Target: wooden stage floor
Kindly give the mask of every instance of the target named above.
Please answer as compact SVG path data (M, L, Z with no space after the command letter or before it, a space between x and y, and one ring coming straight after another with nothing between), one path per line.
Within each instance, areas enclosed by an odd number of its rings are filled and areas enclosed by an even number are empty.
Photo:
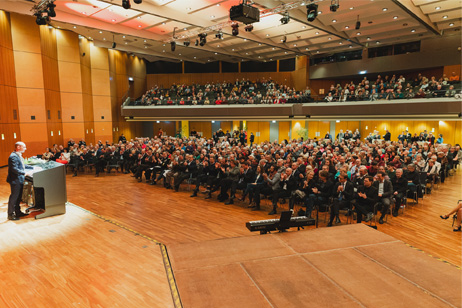
M6 220L6 204L9 194L8 183L0 185L0 295L0 306L11 307L174 307L174 302L159 246L148 238L154 239L166 245L170 257L184 307L245 307L244 302L251 297L237 299L243 288L261 297L254 299L264 307L307 307L305 295L312 300L317 286L304 274L309 273L321 278L318 284L333 292L332 301L322 301L312 307L361 305L371 307L381 307L384 298L393 299L395 292L404 298L402 303L409 303L408 295L423 289L428 294L417 297L425 304L461 307L453 302L458 299L423 283L431 275L436 283L443 278L447 281L446 289L460 294L460 270L437 259L441 259L456 266L461 266L461 233L452 232L451 220L440 220L439 215L448 212L462 196L462 173L459 169L456 175L448 178L445 184L414 206L409 205L404 215L389 217L387 223L378 226L379 233L364 226L337 226L327 229L322 221L318 230L311 227L301 231L261 236L245 229L245 221L268 219L269 206L263 201L263 211L253 212L246 208L247 204L225 205L214 200L205 200L203 195L192 199L184 184L178 192L137 182L128 175L111 173L97 178L90 174L81 174L77 177L67 176L68 201L102 217L97 217L77 207L69 206L65 215L38 220L24 219L18 222ZM353 228L380 235L380 239L387 239L371 246L346 241L344 246L318 247L316 251L307 251L306 243L332 232L340 235ZM362 280L371 282L369 299L354 290ZM368 261L365 268L349 266L360 259ZM277 288L291 290L288 296L277 296ZM416 257L422 263L412 264L399 260ZM221 305L215 306L212 296L225 297ZM406 294L392 288L405 283ZM455 285L451 274L456 269L459 279ZM0 178L6 178L7 168L0 168ZM384 280L392 272L392 282L380 285ZM208 274L227 278L219 281ZM345 276L352 285L343 285ZM214 251L216 256L206 253L207 249ZM423 266L429 267L427 272L420 271ZM342 241L332 241L333 245L340 245ZM216 288L230 289L220 293ZM411 245L423 252L411 248L403 243ZM286 277L282 281L274 277ZM381 285L382 291L374 291ZM342 216L342 225L347 221ZM288 279L291 272L293 280Z

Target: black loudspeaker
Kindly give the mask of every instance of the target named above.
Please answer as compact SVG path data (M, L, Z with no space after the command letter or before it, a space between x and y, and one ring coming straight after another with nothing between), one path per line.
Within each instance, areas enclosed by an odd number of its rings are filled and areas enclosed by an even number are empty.
M112 48L115 49L117 45L114 41L112 44Z

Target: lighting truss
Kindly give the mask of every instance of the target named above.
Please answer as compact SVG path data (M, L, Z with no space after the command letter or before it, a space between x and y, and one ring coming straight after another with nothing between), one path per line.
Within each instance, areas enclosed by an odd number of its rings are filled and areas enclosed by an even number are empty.
M281 13L285 14L287 11L295 9L300 7L304 7L308 4L317 3L322 2L322 0L318 0L314 1L307 0L305 1L299 1L282 4L278 6L271 9L260 10L260 18L262 18ZM201 33L206 33L218 31L237 22L230 20L225 22L224 22L207 27L195 30L191 30L182 32L176 35L178 39L183 39L193 37L197 37ZM171 38L164 41L166 43L168 43L174 39Z

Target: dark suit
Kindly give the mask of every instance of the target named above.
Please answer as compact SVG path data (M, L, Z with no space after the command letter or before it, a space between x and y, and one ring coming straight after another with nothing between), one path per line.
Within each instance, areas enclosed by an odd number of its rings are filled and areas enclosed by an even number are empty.
M9 198L8 207L8 216L12 216L20 213L20 203L24 184L25 176L25 169L33 169L33 167L31 166L24 165L22 158L15 151L9 156L8 163L8 170L7 181L10 185L11 190L11 194Z
M330 214L330 223L332 223L335 217L340 215L339 214L339 210L341 209L348 208L350 202L353 198L354 194L354 185L350 182L346 181L345 183L341 183L339 182L334 185L333 192L334 199ZM344 185L344 190L339 193L338 192L338 187Z
M392 198L394 192L393 187L391 181L387 180L384 180L383 183L384 184L382 196L380 198L377 194L377 201L381 204L382 208L381 209L382 217L384 217L386 213L388 213L390 207L391 201L391 196ZM377 189L377 193L379 193L379 183L380 182L376 181L372 185Z

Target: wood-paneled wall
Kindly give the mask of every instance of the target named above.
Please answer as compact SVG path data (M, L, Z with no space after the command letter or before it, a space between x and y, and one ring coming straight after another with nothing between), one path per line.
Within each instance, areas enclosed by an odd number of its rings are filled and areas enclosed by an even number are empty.
M24 141L27 145L26 157L43 153L46 147L56 143L65 145L70 138L76 140L85 139L88 144L101 140L116 141L121 131L129 138L141 135L141 123L127 122L120 115L122 97L128 86L128 77L134 77L134 93L141 96L146 90L146 73L144 60L119 52L121 62L116 71L116 67L110 68L110 54L107 49L94 47L91 42L70 31L36 25L34 17L0 11L0 166L6 165L8 157L12 150L16 141Z
M14 56L12 42L10 18L9 14L0 10L0 96L0 165L5 165L11 152L14 150L14 144L16 141L21 139L18 109L18 101L16 87L16 82L14 62ZM14 116L16 113L16 119ZM16 134L16 139L14 138Z
M27 144L27 150L24 155L27 157L43 152L48 145L47 123L44 84L40 34L39 28L36 24L34 19L29 16L14 14L10 14L11 22L11 31L14 55L14 63L16 82L16 88L18 100L18 114L20 121L21 140Z
M177 74L148 74L146 80L148 89L157 86L164 88L168 88L173 84L205 84L208 82L233 82L237 79L248 79L252 81L260 80L263 78L268 79L270 78L279 83L288 85L293 87L292 72L266 72L262 73L199 73Z
M62 120L60 116L61 108L61 102L59 78L58 58L57 47L56 31L54 28L40 27L40 37L42 57L45 98L46 117L48 141L52 144L63 144L63 129Z
M135 61L136 56L132 57L125 53L111 49L108 51L109 59L109 70L111 90L111 110L113 133L113 140L117 141L120 134L123 133L127 139L130 139L141 136L142 130L141 123L125 121L121 115L121 102L128 92L129 88L129 77L134 77L134 90L135 96L140 96L146 91L145 82L140 76L141 72L146 69L144 60ZM137 64L137 68L134 69L129 66ZM133 76L129 76L129 74L137 74Z

